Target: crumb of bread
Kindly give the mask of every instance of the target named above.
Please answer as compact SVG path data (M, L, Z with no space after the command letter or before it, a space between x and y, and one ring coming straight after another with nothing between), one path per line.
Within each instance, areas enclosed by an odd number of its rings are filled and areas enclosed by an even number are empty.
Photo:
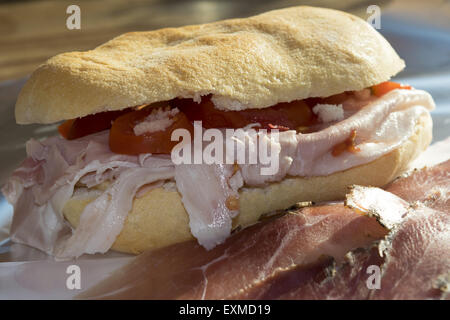
M141 135L145 133L151 133L163 130L170 126L173 122L173 118L180 110L176 108L172 109L166 109L160 108L155 110L141 122L134 127L134 131L135 135Z
M320 121L325 123L330 122L336 121L340 121L344 119L344 112L342 104L337 105L331 104L317 104L317 105L313 107L313 112L317 115L318 115Z

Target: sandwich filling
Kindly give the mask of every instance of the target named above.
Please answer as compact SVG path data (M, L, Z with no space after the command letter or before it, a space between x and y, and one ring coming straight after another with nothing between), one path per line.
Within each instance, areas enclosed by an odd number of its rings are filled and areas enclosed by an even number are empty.
M239 190L243 187L259 187L278 182L289 176L296 177L324 176L374 161L399 147L414 134L419 118L431 122L429 111L434 108L434 103L429 93L389 83L384 83L369 89L346 93L326 98L315 98L279 104L266 109L235 111L216 110L210 96L202 97L201 101L178 99L160 104L104 113L68 121L59 127L62 136L51 137L43 141L31 139L27 144L27 158L13 174L2 191L14 207L15 213L11 229L11 238L15 241L36 247L59 258L77 257L85 253L107 252L119 234L136 195L158 183L174 181L188 215L192 234L204 248L210 249L221 243L230 235L233 217L239 214ZM178 142L171 140L171 134L177 129L184 129L194 134L194 121L202 121L202 128L209 129L241 128L246 132L252 129L259 131L258 138L267 140L272 150L277 150L279 161L277 173L270 175L261 175L262 164L174 164L169 154ZM65 203L80 190L90 190L99 196L85 207L78 226L75 230L65 221L62 213ZM278 141L271 139L275 129L279 136ZM104 183L106 188L97 188Z

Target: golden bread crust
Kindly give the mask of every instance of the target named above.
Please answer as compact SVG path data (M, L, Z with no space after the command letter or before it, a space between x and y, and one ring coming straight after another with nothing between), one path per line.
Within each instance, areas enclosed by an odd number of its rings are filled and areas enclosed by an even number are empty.
M405 67L404 63L389 44L374 28L358 17L336 10L308 7L294 7L273 11L245 19L235 19L200 25L161 29L155 31L126 33L90 51L63 53L48 60L35 71L22 90L16 104L16 121L21 124L34 123L48 123L80 117L104 111L114 110L181 97L197 98L201 95L213 94L213 100L219 108L234 110L269 107L277 103L313 97L324 97L350 90L359 90L386 81Z

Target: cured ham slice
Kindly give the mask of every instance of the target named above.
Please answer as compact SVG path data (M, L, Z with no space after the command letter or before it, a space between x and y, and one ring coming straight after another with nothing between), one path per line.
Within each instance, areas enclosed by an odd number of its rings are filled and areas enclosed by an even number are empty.
M450 252L450 209L447 195L450 188L450 181L448 177L450 160L441 165L416 171L408 177L399 179L391 184L387 189L398 194L415 203L413 207L405 206L405 201L388 196L391 200L386 203L389 207L374 205L373 199L380 198L380 190L361 188L353 201L364 204L372 213L377 215L379 220L391 222L390 226L396 226L386 239L367 248L360 248L348 253L343 261L337 264L333 259L318 261L307 268L298 268L282 273L276 278L268 281L257 295L249 298L280 299L444 299L449 298ZM379 267L381 271L378 287L374 287L368 284L370 272L374 266ZM395 219L409 211L402 222ZM431 190L439 190L438 195Z
M400 146L415 132L416 123L420 117L425 117L426 121L431 122L431 118L428 111L434 109L434 103L430 95L424 91L418 90L394 90L371 102L356 112L348 110L351 106L344 105L344 111L348 111L351 115L345 119L333 125L329 125L321 130L313 133L298 135L298 147L293 161L287 173L294 176L315 176L326 175L372 161ZM356 142L359 152L355 153L344 153L338 157L333 156L331 151L334 146L346 140L354 129L356 133Z
M182 201L189 215L190 227L192 233L205 248L210 249L223 242L230 234L232 226L232 218L238 214L238 203L239 197L238 190L243 184L242 178L238 179L241 183L233 186L229 184L229 180L233 177L233 165L182 164L175 167L175 179L178 190L182 196ZM234 173L240 177L240 170Z
M141 254L130 263L111 277L83 293L79 298L126 299L393 299L445 298L448 293L448 276L450 269L450 233L449 208L442 206L443 201L435 201L438 205L434 210L417 201L412 207L409 202L424 199L420 194L406 201L380 189L365 187L354 187L347 200L354 209L347 208L341 203L300 209L294 213L263 222L233 234L225 243L209 251L205 250L192 241ZM442 192L449 189L449 180L444 178L448 173L448 162L436 167L416 172L406 179L399 179L388 188L401 195L403 183L409 188L420 188L421 177L427 175L431 188L439 188ZM369 268L376 266L381 269L380 288L368 286ZM385 239L388 229L392 229Z
M428 112L434 108L434 102L428 93L418 90L394 90L379 98L364 94L365 98L343 102L344 119L338 122L322 123L310 133L302 134L292 130L281 132L278 141L268 134L259 137L259 141L269 141L271 155L279 155L275 172L262 174L263 170L273 168L264 164L239 164L238 169L231 165L194 165L184 164L175 166L170 157L143 154L135 156L114 154L109 148L107 131L68 141L59 137L53 137L40 142L33 139L27 143L28 158L13 174L3 191L6 197L15 207L10 237L15 241L36 247L52 255L57 254L69 259L69 252L75 257L83 253L104 252L119 232L130 205L140 188L155 182L155 177L159 177L156 169L165 168L173 173L160 176L162 180L175 178L177 188L190 219L191 232L205 248L210 249L221 243L229 236L231 229L231 219L239 213L238 202L238 191L241 186L262 186L272 182L281 181L287 176L322 176L367 163L384 155L398 147L414 134L417 121L432 121ZM114 182L96 202L86 207L82 220L91 222L100 228L84 227L72 237L72 230L62 217L62 208L72 195L77 184L92 188L105 181ZM345 152L336 157L332 155L333 147L347 139L350 133L356 132L357 153ZM123 181L134 177L137 169L148 175L132 187L133 181ZM79 239L83 233L82 247L75 241L66 239ZM115 190L116 186L126 186L126 192ZM97 239L88 245L88 238ZM113 210L105 214L101 210Z
M382 266L382 275L380 289L371 292L370 299L417 299L444 298L449 297L450 273L450 218L449 211L443 212L424 207L416 210L415 214L406 219L389 237L382 245L385 249L383 253L384 262Z
M343 263L336 266L333 261L329 261L315 269L315 277L309 277L305 280L305 272L298 270L287 272L274 281L275 285L284 289L281 293L272 289L265 292L264 298L269 299L444 299L449 298L450 246L450 217L447 212L441 212L425 207L416 208L387 238L371 248L355 250L349 253ZM377 270L373 267L379 268L379 282L377 286L373 286L370 270ZM299 284L294 289L281 285L287 280Z
M159 170L146 168L134 168L127 171L123 174L101 195L96 199L87 205L81 218L78 226L71 236L58 247L55 254L59 258L65 258L78 257L85 253L93 254L99 252L103 253L108 251L121 231L128 213L131 210L134 197L140 187L153 182L172 178L174 174L173 169L163 169Z
M241 165L242 173L246 184L252 186L261 186L274 181L279 181L287 175L296 176L324 176L373 161L399 147L413 135L416 129L416 123L421 118L431 124L431 117L428 112L434 109L434 103L431 97L427 92L419 90L394 90L375 100L372 97L362 101L348 101L343 104L345 119L338 122L319 124L317 128L311 128L313 132L304 134L292 130L279 133L279 144L280 152L278 173L266 176L260 174L262 165ZM336 157L332 152L333 148L347 139L354 132L356 132L356 144L359 151L355 153L345 152ZM275 143L271 142L272 148L277 147Z
M324 255L331 256L338 260L343 258L349 250L366 245L376 239L381 238L387 233L375 220L361 215L341 205L308 208L294 214L289 214L276 219L263 222L233 234L225 243L208 251L193 241L178 244L155 251L146 252L135 258L133 262L116 273L112 278L85 292L81 298L142 299L220 299L241 298L260 289L261 284L285 269L312 264Z
M134 195L141 186L159 180L172 179L174 175L174 167L169 157L155 157L119 155L111 152L108 146L108 132L103 132L78 139L69 141L56 136L42 141L30 140L27 144L27 152L29 156L13 174L3 191L9 202L14 205L14 216L10 232L11 239L16 242L36 247L49 254L62 258L76 257L86 252L107 252L114 241L115 237L121 230L122 223L131 207ZM76 183L81 182L88 186L94 186L112 177L117 177L117 180L104 195L93 202L87 215L82 215L82 226L73 236L71 229L62 216L62 210L66 202L72 196Z
M450 298L450 196L450 160L431 168L426 168L417 171L406 178L399 179L386 188L390 191L399 195L404 199L416 205L415 214L411 214L388 238L384 244L385 249L381 290L372 293L371 297L377 299L405 299Z
M397 179L386 187L387 190L409 202L413 202L418 201L423 203L428 207L446 212L449 212L450 208L450 160L447 161L435 166L418 170L406 177Z

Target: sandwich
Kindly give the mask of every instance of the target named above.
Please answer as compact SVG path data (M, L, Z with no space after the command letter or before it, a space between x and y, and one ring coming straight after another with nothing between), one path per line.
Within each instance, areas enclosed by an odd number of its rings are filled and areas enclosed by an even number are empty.
M389 80L406 66L387 41L365 21L344 12L312 7L294 7L269 12L249 18L227 20L206 24L124 34L90 51L63 53L48 60L35 71L20 92L16 105L16 121L20 124L61 122L58 135L39 141L32 139L26 143L27 158L13 173L2 190L15 209L10 234L13 241L35 247L59 259L71 259L85 254L104 253L110 249L135 254L194 239L208 250L224 242L231 234L256 223L266 215L289 208L300 202L322 202L343 199L350 185L384 186L403 173L409 165L431 142L433 100L427 92ZM249 161L251 151L261 146L269 150L268 154L258 153L255 162ZM243 148L245 157L228 159L230 154L236 155L238 146ZM219 152L230 141L236 145ZM212 159L201 159L207 153Z

